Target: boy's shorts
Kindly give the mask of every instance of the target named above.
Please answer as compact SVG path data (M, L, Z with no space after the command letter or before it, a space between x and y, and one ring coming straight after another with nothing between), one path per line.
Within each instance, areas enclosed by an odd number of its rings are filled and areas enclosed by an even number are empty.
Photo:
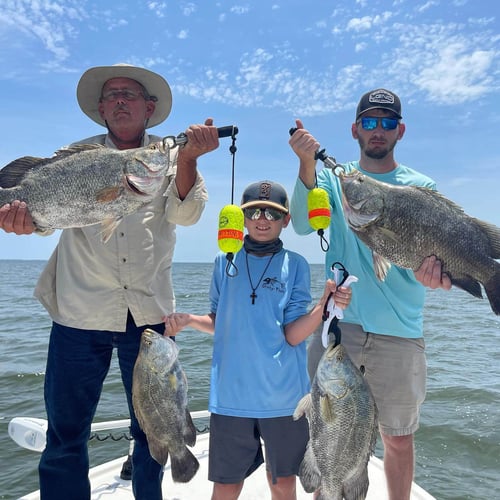
M340 323L342 342L353 362L358 368L364 365L365 377L373 394L379 413L379 428L384 435L399 436L414 434L419 426L420 408L425 398L427 370L425 351L425 343L423 338L413 339L365 332L361 326L348 323ZM311 377L313 376L324 350L321 341L321 329L317 329L311 337L308 347L308 369Z
M295 422L291 416L268 418L252 418L227 416L212 413L210 419L209 462L209 470L208 479L214 482L226 484L236 484L241 482L258 468L264 461L261 439L265 444L265 452L266 470L270 472L274 484L277 477L286 477L297 474L304 455L309 438L308 424L306 418L302 417Z

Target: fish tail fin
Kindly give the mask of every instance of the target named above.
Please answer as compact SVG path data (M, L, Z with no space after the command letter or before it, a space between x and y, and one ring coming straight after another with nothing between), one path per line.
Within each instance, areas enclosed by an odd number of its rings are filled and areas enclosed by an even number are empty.
M368 460L365 467L364 467L344 484L343 498L348 499L362 499L366 498L368 491L369 487L368 466Z
M488 281L483 284L485 291L493 311L496 315L500 315L500 266L496 266L497 268L493 275Z
M181 453L174 456L171 453L171 471L173 482L185 483L189 482L195 475L199 468L199 463L197 459L187 447L184 447Z

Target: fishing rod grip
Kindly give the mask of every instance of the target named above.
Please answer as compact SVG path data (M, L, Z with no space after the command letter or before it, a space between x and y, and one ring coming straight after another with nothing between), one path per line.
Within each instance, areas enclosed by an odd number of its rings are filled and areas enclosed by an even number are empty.
M230 137L234 137L238 132L238 127L230 125L232 126L226 126L217 128L218 138ZM177 146L184 146L188 142L187 135L183 132L174 137L169 136L169 138L174 140L174 144Z
M230 126L226 126L217 128L218 136L219 138L232 137L232 136L237 134L238 132L238 127L231 125Z

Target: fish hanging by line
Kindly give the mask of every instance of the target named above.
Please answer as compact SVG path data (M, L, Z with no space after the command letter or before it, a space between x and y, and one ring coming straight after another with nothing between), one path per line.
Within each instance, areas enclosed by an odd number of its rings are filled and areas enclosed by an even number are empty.
M344 215L348 224L360 240L372 249L375 273L379 279L384 280L390 268L390 263L417 271L425 257L433 255L442 262L442 270L450 277L452 284L466 291L475 297L482 298L481 283L484 288L494 314L500 315L500 264L495 259L500 259L500 229L494 225L465 214L462 208L436 191L427 188L405 185L394 185L378 181L357 171L339 174L342 191Z
M304 457L299 469L299 477L304 490L309 493L319 490L317 500L365 499L369 488L368 465L370 457L374 452L378 433L378 412L370 389L359 369L354 365L342 344L335 345L329 344L322 356L312 383L311 392L299 401L293 417L297 419L305 414L309 422L310 438Z
M146 435L151 456L163 467L170 456L172 479L176 482L189 482L195 475L199 467L198 460L187 447L196 445L196 430L187 405L187 380L178 359L179 348L173 340L147 328L142 334L140 348L133 372L132 399L134 411L141 428Z
M23 157L13 161L0 170L0 207L17 199L26 203L36 228L41 231L87 226L100 223L102 227L102 242L108 241L123 217L138 210L155 198L164 184L166 174L170 166L170 148L166 140L135 149L118 150L95 144L86 144L76 145L58 151L50 158Z

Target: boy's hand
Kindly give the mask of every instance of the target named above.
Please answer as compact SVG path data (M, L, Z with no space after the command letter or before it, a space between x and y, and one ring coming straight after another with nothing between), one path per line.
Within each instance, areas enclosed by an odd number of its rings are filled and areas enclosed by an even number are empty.
M173 313L163 318L165 326L164 336L174 336L189 324L190 315L186 313Z

